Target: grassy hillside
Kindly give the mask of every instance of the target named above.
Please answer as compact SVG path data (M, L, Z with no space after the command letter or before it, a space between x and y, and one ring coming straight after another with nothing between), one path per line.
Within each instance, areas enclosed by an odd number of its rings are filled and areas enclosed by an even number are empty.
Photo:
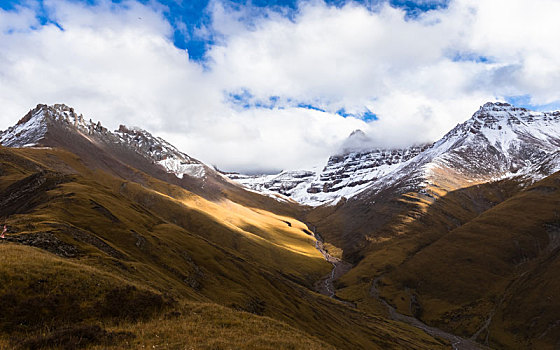
M287 325L266 317L262 317L209 303L180 302L166 295L111 273L66 259L60 258L36 248L6 243L0 245L3 262L0 268L1 290L0 309L0 328L4 336L0 339L0 346L4 348L20 347L25 348L60 347L70 349L85 347L104 349L111 348L188 348L207 349L228 348L251 349L290 349L301 345L311 349L329 349L333 347Z
M375 278L382 297L403 314L417 317L429 324L497 348L512 349L553 349L560 345L559 301L552 296L560 292L558 281L559 248L558 237L560 218L558 207L560 200L560 175L554 175L527 188L523 180L517 179L477 185L450 192L437 200L431 202L421 195L410 193L385 203L379 201L377 208L391 208L377 222L372 215L360 224L366 228L369 220L373 221L367 234L363 234L364 245L359 250L360 260L352 270L337 282L337 296L355 302L360 309L373 313L387 313L386 307L371 296L371 286ZM351 217L339 214L334 215L341 221ZM337 208L343 212L349 208Z
M132 348L148 344L164 346L164 341L171 341L169 347L231 348L245 339L252 348L309 348L395 348L428 349L441 348L444 344L411 327L376 316L372 316L315 293L310 289L319 278L329 273L331 267L314 248L314 238L304 231L305 225L283 211L276 211L268 207L252 207L235 202L232 197L205 198L131 168L125 173L135 173L134 178L119 178L95 168L89 168L76 156L63 150L47 149L0 149L0 216L10 229L1 248L9 250L28 249L38 255L38 250L20 245L40 247L43 261L36 266L20 257L13 260L14 270L5 270L5 293L16 295L1 307L0 313L9 315L29 300L38 300L42 317L23 313L22 319L39 320L28 328L4 333L4 342L17 342L24 336L50 346L62 340L72 343L74 338L95 338L91 345L103 347L118 341ZM119 313L122 305L127 310L137 310L132 315ZM45 303L40 302L57 294L59 298ZM27 270L37 270L37 274L24 275ZM263 330L248 331L259 324ZM45 285L43 275L51 276ZM162 300L156 304L145 300ZM8 324L16 317L6 318ZM113 307L103 308L104 302Z
M417 253L387 275L383 282L387 284L385 295L390 296L390 289L407 287L418 296L421 317L431 323L469 335L477 334L480 340L489 342L491 346L499 348L553 348L560 343L560 325L558 321L560 302L551 296L560 292L558 277L559 252L558 235L560 224L560 215L558 211L560 200L560 179L558 175L553 175L497 205L450 232ZM489 328L484 326L489 321Z

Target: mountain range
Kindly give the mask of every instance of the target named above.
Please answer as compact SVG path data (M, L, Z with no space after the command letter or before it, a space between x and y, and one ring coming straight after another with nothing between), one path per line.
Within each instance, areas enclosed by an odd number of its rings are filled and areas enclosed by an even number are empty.
M285 171L275 175L250 176L239 174L227 174L230 178L251 189L265 193L279 193L306 205L334 204L342 198L348 199L367 191L379 191L398 182L407 181L408 185L400 186L401 191L419 191L427 196L436 195L430 185L435 184L441 190L448 191L476 183L523 175L535 179L539 179L560 169L558 161L558 147L560 143L560 112L539 113L497 102L484 104L468 121L458 125L438 141L430 145L417 145L402 149L363 149L359 145L372 143L361 130L354 131L345 142L339 154L331 156L323 169L319 171L307 170Z
M322 169L304 169L259 176L219 172L143 129L123 126L112 132L63 105L39 105L0 135L0 216L8 229L0 248L6 260L1 266L0 346L30 348L177 348L330 349L554 349L560 347L560 226L560 174L560 112L535 112L498 102L488 103L433 144L412 145L402 149L375 148L365 132L355 130Z

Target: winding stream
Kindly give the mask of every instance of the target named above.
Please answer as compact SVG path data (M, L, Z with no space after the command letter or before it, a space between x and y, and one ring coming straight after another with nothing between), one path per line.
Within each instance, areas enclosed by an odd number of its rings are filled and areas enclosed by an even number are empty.
M441 338L447 340L451 343L454 350L483 350L488 348L484 347L470 339L466 339L437 328L429 326L418 319L414 317L402 314L396 311L396 309L380 297L377 285L380 278L379 276L373 282L370 291L370 295L374 297L388 308L390 319L406 323L422 330L431 336Z
M350 305L350 306L354 306L354 304L344 301L336 297L335 292L334 281L339 278L346 273L352 268L352 265L338 258L333 256L328 252L324 246L324 242L322 236L314 231L314 235L316 239L315 248L322 254L326 261L332 264L333 268L330 273L324 277L315 284L315 290L322 294L346 303Z
M389 315L392 320L403 322L422 330L433 337L444 339L450 342L454 350L487 350L488 348L477 343L472 339L466 339L447 332L438 328L429 326L418 319L414 317L405 315L400 313L380 296L377 286L380 276L373 281L370 291L370 295L382 303L388 309ZM336 291L333 282L349 271L352 267L352 265L333 256L326 250L322 236L313 230L316 241L315 245L317 250L324 256L325 260L332 264L333 268L330 274L324 277L315 284L315 290L322 294L338 300L355 308L354 304L340 299L336 297Z

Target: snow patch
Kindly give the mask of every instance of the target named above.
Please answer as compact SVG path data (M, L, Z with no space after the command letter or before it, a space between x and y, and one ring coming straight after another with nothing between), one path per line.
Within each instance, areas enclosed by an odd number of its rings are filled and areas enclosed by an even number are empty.
M191 177L202 178L206 175L204 165L196 163L185 163L175 158L169 158L157 162L164 167L167 171L167 172L175 174L177 177L182 178L185 174L191 176Z

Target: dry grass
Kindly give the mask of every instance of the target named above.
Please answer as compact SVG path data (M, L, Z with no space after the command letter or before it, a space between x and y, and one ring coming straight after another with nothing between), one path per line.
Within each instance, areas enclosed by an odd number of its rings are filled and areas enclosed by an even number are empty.
M386 315L386 309L369 295L371 283L375 277L383 275L380 281L382 296L403 314L416 315L432 325L469 337L482 327L490 315L494 314L489 329L481 332L478 338L480 342L488 342L492 348L515 349L554 349L560 344L559 299L553 295L560 295L558 272L560 268L560 252L558 247L560 227L560 216L558 208L560 201L560 176L556 174L523 191L524 181L512 180L476 185L447 193L443 188L452 189L457 183L456 178L433 188L441 198L431 202L421 195L410 193L400 198L378 197L375 204L361 207L356 203L334 208L319 208L311 217L317 221L322 214L328 217L321 228L326 231L331 224L335 229L322 233L335 241L350 238L344 252L347 258L358 258L357 266L339 280L337 296L355 302L360 309L375 314ZM419 302L419 307L410 307L413 295ZM343 230L356 231L352 237Z
M124 290L124 285L141 290L119 277L96 269L59 258L34 248L3 243L0 247L0 253L3 257L3 263L0 267L3 299L10 299L11 305L2 304L2 327L11 331L10 337L1 339L0 348L12 348L20 343L25 348L52 346L70 348L86 346L101 349L109 348L216 349L294 349L300 346L310 349L332 349L333 347L282 323L266 317L261 317L212 304L187 303L162 310L152 317L153 299L149 299L152 303L146 306L139 297L127 298L129 294L115 296L115 291ZM68 308L48 302L48 296L58 295L62 299L77 300ZM116 296L114 304L105 309L98 301L107 301ZM102 318L102 314L106 316L103 327L95 326ZM40 300L41 304L23 305L31 300ZM13 305L18 314L10 314ZM27 306L40 308L28 311ZM94 312L89 306L95 306L98 312ZM127 310L133 312L127 315L122 313ZM156 295L146 290L147 295ZM143 317L129 317L135 314Z
M560 341L559 323L555 323L560 312L560 303L551 296L560 293L560 284L556 282L559 261L558 252L553 243L559 226L558 205L560 199L559 178L555 175L508 199L503 199L516 192L515 185L506 183L477 186L458 193L451 193L441 201L445 206L431 208L428 214L433 222L445 223L451 215L462 225L451 226L446 230L436 225L428 226L421 231L424 237L431 235L437 239L425 246L421 245L387 273L382 295L403 312L410 312L409 298L412 293L416 294L422 307L421 318L432 324L469 337L483 326L488 317L493 316L489 332L485 329L478 339L497 348L539 349L552 348ZM468 197L459 201L454 197L460 194ZM489 209L484 210L483 201L491 204Z
M23 207L15 205L0 209L8 215L9 237L36 237L43 235L56 238L37 246L60 254L60 246L70 246L75 252L71 259L62 259L36 249L8 244L6 249L23 249L40 255L36 263L26 261L24 253L14 260L6 275L15 276L5 285L22 301L59 295L53 301L69 300L61 303L49 303L40 321L28 329L35 343L53 346L62 341L72 344L84 337L93 346L106 347L114 338L140 347L147 344L161 345L158 332L167 332L177 347L182 348L181 342L195 341L196 347L234 348L244 339L250 338L255 348L274 346L292 348L306 339L310 347L322 347L317 338L339 348L400 349L438 349L444 345L416 329L354 310L343 304L314 293L309 289L317 279L329 272L330 267L313 248L314 239L302 231L306 227L293 217L267 208L259 209L234 202L230 199L210 201L176 186L139 174L141 183L119 179L101 171L88 169L73 155L65 151L28 149L16 150L0 149L0 183L4 190L12 183L43 170L49 170L40 176L57 178L60 173L66 176L63 182L28 193ZM209 313L199 319L180 308L194 309L193 302L209 302L229 307L225 310L215 305L201 307ZM190 329L201 334L199 338L185 338L183 333ZM106 306L113 305L116 311L120 310L115 301L123 305L126 312L111 313ZM147 307L146 300L163 300L154 310ZM174 311L182 313L175 319L166 319L165 315ZM140 305L146 313L134 314L134 305ZM265 333L254 331L259 322ZM178 301L182 306L173 306L168 301ZM128 331L135 333L136 338L126 337ZM48 283L41 282L43 275L49 276ZM131 330L137 328L144 331L141 335ZM40 290L29 289L33 285L42 286ZM34 320L35 316L26 315L23 319ZM205 329L196 329L205 321ZM25 277L28 270L37 270ZM26 244L36 244L30 238ZM15 282L22 277L22 285ZM191 316L198 322L189 322Z
M121 348L124 344L127 348L138 349L272 349L335 349L332 346L282 323L267 317L260 317L244 312L239 312L213 304L201 304L187 303L171 312L148 321L108 327L109 330L116 332L131 332L135 333L135 338L128 340L122 345L108 346L95 346L94 349Z

